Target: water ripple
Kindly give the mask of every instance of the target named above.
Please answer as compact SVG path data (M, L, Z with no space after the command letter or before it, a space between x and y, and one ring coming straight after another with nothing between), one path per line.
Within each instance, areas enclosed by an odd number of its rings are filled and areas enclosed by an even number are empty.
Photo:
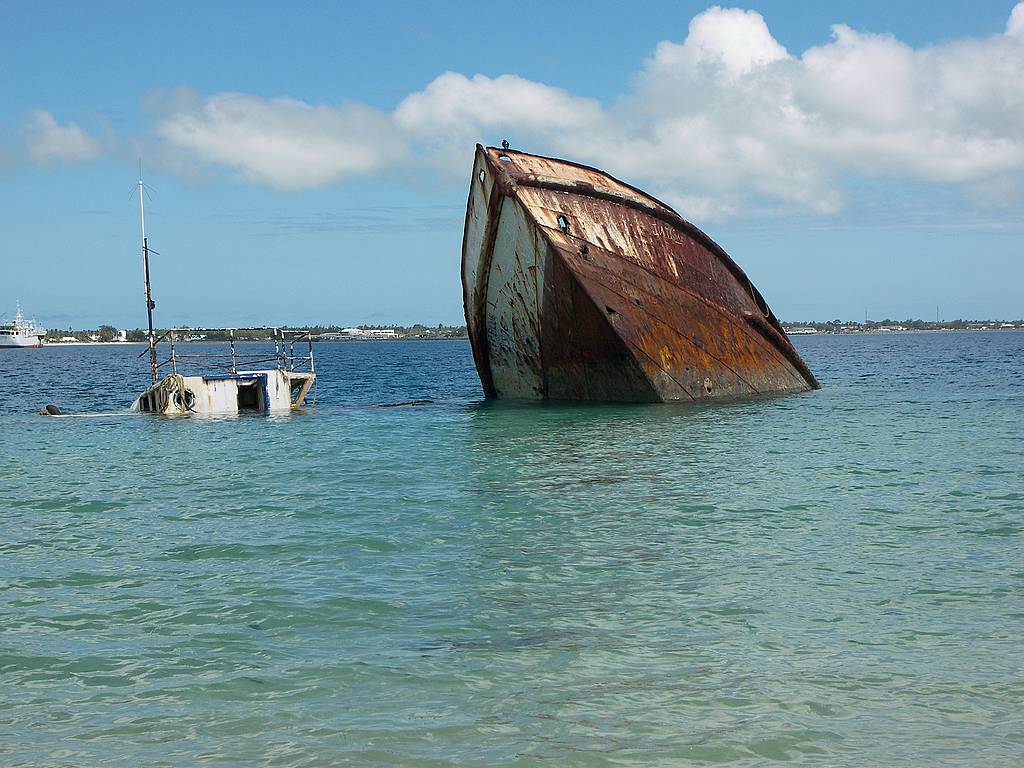
M303 416L265 419L40 418L36 398L71 410L123 409L142 376L131 349L78 347L0 356L0 509L0 763L7 765L169 766L500 765L757 765L786 761L825 766L1016 765L1024 758L1024 601L1024 486L1021 479L1024 333L906 335L796 339L826 389L809 395L716 407L525 405L483 402L465 343L322 345L318 404ZM373 403L431 398L428 408L377 409Z

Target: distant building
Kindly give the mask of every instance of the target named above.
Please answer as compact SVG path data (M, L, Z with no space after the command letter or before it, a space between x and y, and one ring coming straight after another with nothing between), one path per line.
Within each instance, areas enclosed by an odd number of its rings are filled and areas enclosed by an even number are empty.
M396 339L400 337L394 329L373 329L351 328L344 328L339 332L328 332L320 334L315 339L322 341L363 340L381 340Z

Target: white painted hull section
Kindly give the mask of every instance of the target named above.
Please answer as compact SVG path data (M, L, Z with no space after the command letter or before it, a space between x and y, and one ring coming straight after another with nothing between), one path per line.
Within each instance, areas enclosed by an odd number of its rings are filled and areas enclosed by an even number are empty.
M484 278L485 292L468 290L464 296L468 323L484 322L486 328L474 329L478 336L488 339L488 363L499 398L540 399L544 392L540 345L540 322L547 251L546 242L515 198L504 197L495 222L491 222L488 204L493 183L478 156L474 171L465 236L464 259L465 286L479 285L481 270L486 270ZM485 258L491 230L495 228L490 259Z
M491 369L495 387L500 397L520 399L542 398L544 390L540 359L540 312L543 290L544 256L537 252L538 237L520 205L513 199L505 197L501 210L495 239L487 292L487 332L490 343Z
M0 349L11 348L38 348L42 346L40 337L36 336L4 335L0 335Z

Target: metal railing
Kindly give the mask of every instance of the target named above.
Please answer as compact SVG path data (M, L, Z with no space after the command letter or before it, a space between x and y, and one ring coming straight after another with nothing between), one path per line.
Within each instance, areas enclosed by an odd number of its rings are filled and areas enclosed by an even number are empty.
M256 366L270 364L282 371L315 373L311 331L272 327L253 327L249 328L176 328L167 330L152 342L155 347L163 342L169 344L170 356L155 365L155 371L168 366L172 374L177 374L179 367L198 367L235 374L249 370L256 370ZM236 346L235 331L271 331L269 339L252 339L254 343L274 344L273 355L270 351L254 353L239 352ZM177 347L182 344L190 345L196 343L228 343L229 353L204 353L180 352ZM227 333L227 339L222 341L192 338L198 333ZM301 354L301 344L306 341L306 354ZM300 343L300 352L296 353L295 346ZM149 352L147 348L139 357Z

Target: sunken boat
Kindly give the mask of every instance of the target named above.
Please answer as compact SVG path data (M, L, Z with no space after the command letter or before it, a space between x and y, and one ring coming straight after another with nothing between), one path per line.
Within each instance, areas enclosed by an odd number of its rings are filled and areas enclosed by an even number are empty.
M477 145L466 215L462 257L462 277L467 328L484 393L489 398L659 402L741 398L819 389L819 383L792 345L776 316L739 266L710 237L659 200L597 169L567 161Z
M138 187L144 284L148 323L147 348L139 356L149 355L150 385L132 402L131 411L166 415L218 415L237 414L248 411L268 414L300 410L311 391L315 403L316 376L310 330L263 327L239 329L225 328L173 328L157 337L154 327L153 312L156 306L153 300L150 273L150 253L160 255L149 247L145 223L145 185L141 180L141 162ZM207 332L213 332L227 342L228 352L203 349L196 352L178 351L179 344L207 340ZM235 330L254 335L265 344L262 349L240 352L236 347ZM160 362L158 351L162 342L169 346L169 356ZM308 352L303 355L302 342L306 343ZM269 349L269 342L275 346L272 354Z

